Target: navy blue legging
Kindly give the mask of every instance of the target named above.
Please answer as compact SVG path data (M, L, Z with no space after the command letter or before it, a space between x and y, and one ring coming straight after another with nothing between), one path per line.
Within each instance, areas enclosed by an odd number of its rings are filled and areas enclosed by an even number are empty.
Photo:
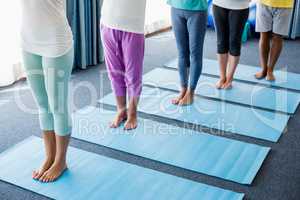
M178 9L172 7L171 12L172 19L172 23L177 45L178 53L178 59L179 57L178 65L181 84L182 87L192 89L190 90L195 90L200 76L202 71L203 57L203 48L205 35L206 31L207 17L207 11L193 11Z

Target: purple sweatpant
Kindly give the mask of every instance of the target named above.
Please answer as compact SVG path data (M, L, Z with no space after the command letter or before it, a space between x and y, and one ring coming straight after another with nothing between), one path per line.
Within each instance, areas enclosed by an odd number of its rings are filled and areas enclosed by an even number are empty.
M101 28L102 41L104 49L105 60L110 80L111 80L112 88L116 96L126 96L127 91L129 97L136 97L140 96L142 89L142 75L144 56L145 38L143 34L131 33L112 29L102 25Z

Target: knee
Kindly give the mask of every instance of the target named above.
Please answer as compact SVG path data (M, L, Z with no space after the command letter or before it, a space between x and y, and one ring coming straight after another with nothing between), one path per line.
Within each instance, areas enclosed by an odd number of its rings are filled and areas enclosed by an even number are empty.
M142 74L137 74L137 75L130 78L126 78L126 86L128 91L128 95L131 97L133 97L140 96L142 89Z
M136 70L135 74L128 74L125 79L126 88L127 87L137 87L137 86L142 84L142 72L137 72Z
M49 113L51 112L50 109L48 101L46 98L45 96L45 98L41 98L36 100L37 102L38 108L40 113L43 114Z
M178 58L178 62L179 66L183 66L188 67L190 66L190 56L189 52L181 52L180 54L179 52Z
M283 41L283 36L273 33L272 36L272 42L282 43Z
M231 41L230 44L230 49L229 51L230 55L235 56L240 56L241 52L241 47L242 43L241 45L241 40L233 40L235 41Z
M125 74L125 70L118 69L114 68L110 68L108 71L109 76L114 79L118 79L123 78Z
M115 86L116 85L121 87L125 87L125 72L116 70L117 71L110 71L109 76L109 77L111 81L113 86Z
M219 54L225 54L229 52L229 42L224 40L220 40L222 41L218 41L217 46L218 55Z
M196 52L191 53L190 58L190 64L191 66L195 66L197 68L202 67L203 58L203 54L201 50L201 53L200 51L196 51Z
M268 42L269 42L272 37L272 34L269 32L263 32L261 33L260 34L260 41L261 43Z
M185 59L183 60L189 59L190 55L190 54L189 50L180 50L178 53L179 60L180 59Z

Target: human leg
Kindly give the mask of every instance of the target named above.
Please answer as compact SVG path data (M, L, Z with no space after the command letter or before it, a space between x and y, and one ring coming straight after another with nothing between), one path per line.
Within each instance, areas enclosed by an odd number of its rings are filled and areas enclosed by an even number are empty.
M271 46L270 50L268 67L266 79L270 81L274 81L275 79L273 72L278 59L280 56L283 46L283 36L284 36L288 35L289 29L290 20L292 12L292 10L291 9L283 8L273 8L273 23L272 32L273 32L271 41Z
M213 13L215 24L217 35L217 55L219 64L220 74L220 80L216 83L216 87L219 89L223 88L224 83L225 85L226 79L226 75L228 63L229 42L229 10L215 5L213 7Z
M271 8L260 3L257 6L256 27L256 31L261 33L260 34L259 47L260 63L261 67L261 71L256 73L255 76L257 79L261 79L266 77L267 73L269 56L270 50L270 43L272 35L271 34L273 22L273 17L272 10Z
M43 138L45 149L45 159L41 165L39 169L33 171L32 177L35 179L39 179L44 173L46 171L50 168L53 163L55 159L56 149L56 145L54 127L54 123L53 116L49 108L48 100L48 96L46 90L45 83L44 74L42 66L42 57L37 55L26 52L23 52L23 61L24 65L27 75L27 80L31 88L33 95L38 106L39 112L39 116L40 126L43 131Z
M229 25L229 56L228 63L229 63L227 72L226 77L226 81L224 85L224 89L229 89L232 87L232 83L234 76L234 74L239 63L241 51L242 41L242 36L246 22L247 22L249 14L249 9L244 9L242 10L230 10L229 15L229 20L230 18Z
M187 23L189 35L189 40L190 62L190 66L189 81L188 90L183 98L180 100L179 105L188 105L192 103L194 98L194 93L198 83L200 76L202 72L203 58L203 49L204 41L206 30L207 15L207 11L199 11L195 12L186 11Z
M274 81L275 79L275 77L273 73L274 69L278 59L280 56L283 46L283 40L282 36L277 34L273 34L272 39L270 51L269 58L269 62L268 66L267 75L266 79L270 81Z
M43 57L43 66L45 77L46 89L48 97L48 100L51 111L53 114L54 123L54 127L56 146L56 152L54 161L50 168L41 176L39 180L46 182L50 182L54 181L60 177L63 173L67 167L66 159L68 146L71 132L71 119L69 111L69 104L68 100L69 90L69 81L71 74L73 66L74 51L73 49L61 57L53 58Z
M121 31L114 30L104 26L102 26L101 29L102 41L104 49L104 53L106 65L109 77L111 81L112 88L114 92L116 98L117 106L117 113L110 125L111 128L115 128L119 127L121 123L127 119L126 100L126 94L125 71L125 66L123 62L123 54L120 39L121 35Z
M137 128L137 108L142 89L142 77L144 57L145 41L144 35L142 34L123 32L122 37L122 42L123 60L125 67L125 80L128 93L129 102L127 115L127 119L125 123L125 130L129 130Z
M188 84L188 77L190 65L190 61L189 42L189 38L187 24L187 20L184 16L182 10L176 9L177 8L172 8L171 12L172 24L175 37L177 46L178 54L178 69L180 80L181 87L181 91L177 98L172 99L172 103L174 104L178 104L181 99L185 96L187 90Z

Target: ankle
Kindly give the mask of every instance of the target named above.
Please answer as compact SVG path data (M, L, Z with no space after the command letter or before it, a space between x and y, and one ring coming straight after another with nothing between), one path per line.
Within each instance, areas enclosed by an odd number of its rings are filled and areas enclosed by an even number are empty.
M190 97L193 97L195 92L195 90L190 88L190 90L189 88L186 94Z
M55 160L53 164L54 165L59 165L66 164L66 159L64 158L60 158L62 159L59 158L55 159Z
M46 156L46 162L54 162L55 160L55 155L53 156Z
M126 114L127 110L126 108L121 108L123 109L118 109L117 112L119 115Z
M137 116L137 112L138 111L134 110L130 112L128 112L128 116L129 120L131 118L136 118Z
M273 68L270 68L270 66L267 70L268 75L269 74L272 74L273 72Z
M226 81L226 77L224 76L225 77L221 76L220 79L222 81Z
M234 77L231 75L226 77L226 82L232 82Z
M188 90L187 88L182 88L180 94L184 95Z

